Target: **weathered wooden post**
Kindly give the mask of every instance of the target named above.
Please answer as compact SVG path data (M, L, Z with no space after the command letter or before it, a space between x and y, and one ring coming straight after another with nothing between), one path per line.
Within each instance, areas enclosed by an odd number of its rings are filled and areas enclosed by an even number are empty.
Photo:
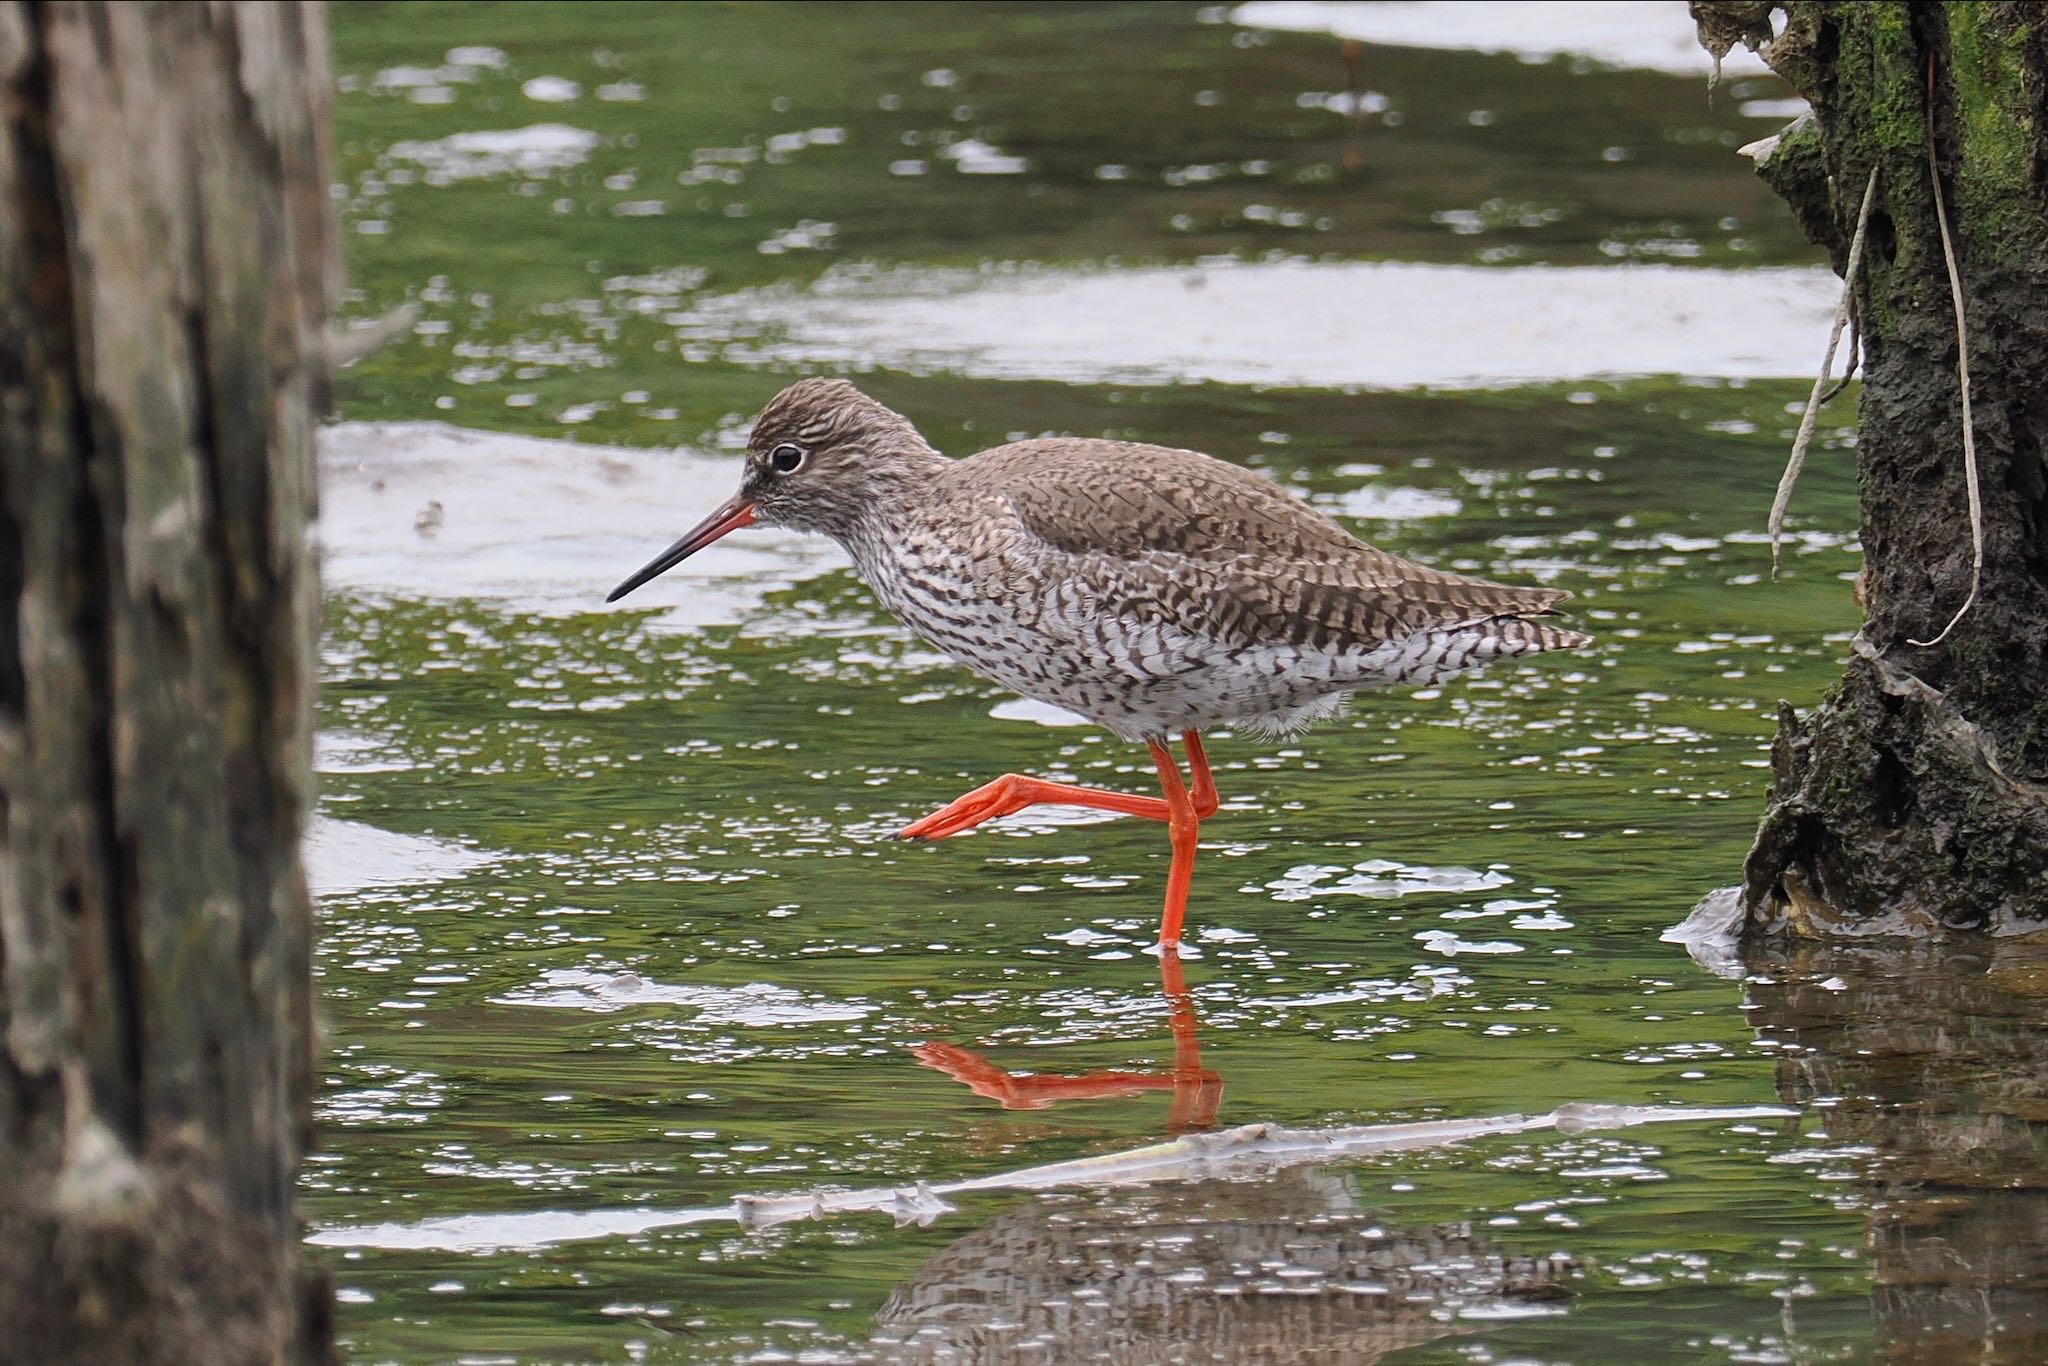
M330 82L323 11L317 4L0 2L0 1328L7 1360L48 1363L309 1361L330 1356L326 1301L302 1267L293 1186L307 1138L312 1060L311 915L297 846L308 804L316 571L306 532L314 501L312 435L329 384L324 335L340 274L330 209Z
M2048 924L2048 385L2048 33L2039 5L2002 0L1969 3L1695 0L1692 11L1711 50L1747 41L1814 106L1761 155L1758 170L1844 270L1867 186L1875 188L1854 296L1864 356L1858 446L1866 618L1841 683L1803 718L1784 708L1775 748L1773 796L1747 864L1745 898L1751 925L1806 933L2039 928ZM1969 404L1957 364L1966 337Z

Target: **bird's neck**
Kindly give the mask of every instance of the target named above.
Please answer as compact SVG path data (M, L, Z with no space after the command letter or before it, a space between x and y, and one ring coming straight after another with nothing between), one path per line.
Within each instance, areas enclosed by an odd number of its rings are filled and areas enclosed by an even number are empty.
M889 538L891 530L920 516L934 498L939 480L954 462L921 441L917 447L903 446L890 450L885 457L874 458L862 468L860 496L831 506L811 529L831 536L859 560Z
M864 580L879 587L877 576L886 570L907 530L922 521L941 494L937 485L954 462L925 444L916 449L900 449L870 470L861 500L844 508L835 525L820 528L840 544L854 560Z

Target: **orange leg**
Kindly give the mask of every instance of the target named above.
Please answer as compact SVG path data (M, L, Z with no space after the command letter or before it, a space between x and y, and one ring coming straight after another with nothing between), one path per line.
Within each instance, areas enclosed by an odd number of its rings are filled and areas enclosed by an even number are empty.
M1074 805L1167 822L1173 851L1159 938L1163 946L1178 945L1193 867L1199 822L1219 809L1219 798L1197 731L1189 730L1182 735L1193 783L1192 793L1184 786L1171 752L1158 740L1149 744L1160 777L1163 798L1151 798L1012 774L1004 774L904 828L899 839L938 839L962 832L988 821L1040 804Z
M1152 749L1169 813L1168 824L1172 853L1159 935L1161 947L1169 948L1178 946L1195 859L1199 818L1170 752L1161 744L1154 742Z
M1163 821L1170 819L1167 805L1163 800L1035 778L1012 773L1002 775L904 828L897 837L904 839L937 839L960 833L998 817L1009 815L1039 804L1082 806Z

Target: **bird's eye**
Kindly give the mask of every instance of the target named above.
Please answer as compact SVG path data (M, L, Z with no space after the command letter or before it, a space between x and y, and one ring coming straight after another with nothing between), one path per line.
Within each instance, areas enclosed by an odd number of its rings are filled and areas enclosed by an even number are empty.
M769 456L769 463L776 473L786 475L796 472L803 464L806 458L806 452L798 446L787 442L774 447Z

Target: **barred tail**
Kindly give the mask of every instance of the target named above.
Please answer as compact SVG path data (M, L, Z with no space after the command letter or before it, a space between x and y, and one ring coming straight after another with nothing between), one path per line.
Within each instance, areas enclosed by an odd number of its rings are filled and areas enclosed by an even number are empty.
M1429 685L1455 674L1480 667L1496 659L1545 651L1583 648L1592 643L1592 636L1519 616L1505 615L1459 626L1419 631L1382 649L1376 663L1386 683Z

